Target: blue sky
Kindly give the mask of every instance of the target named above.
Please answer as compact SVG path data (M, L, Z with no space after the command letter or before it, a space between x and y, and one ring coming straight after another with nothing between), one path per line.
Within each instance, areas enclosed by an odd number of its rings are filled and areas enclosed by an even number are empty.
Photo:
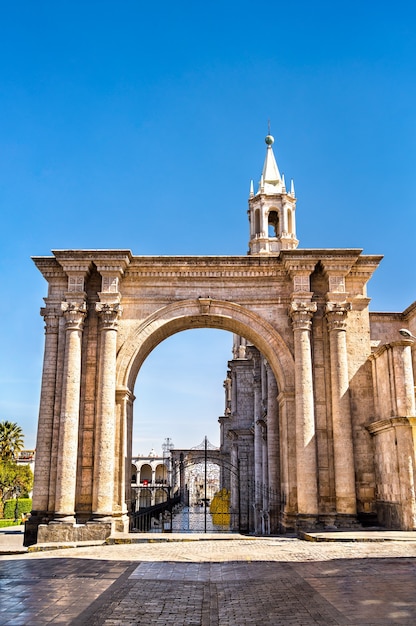
M43 322L38 313L47 285L29 258L62 248L130 248L134 254L246 254L248 238L247 201L250 179L259 179L265 152L264 138L270 118L277 163L287 179L294 178L297 198L297 232L301 247L357 247L385 257L369 286L372 310L404 310L416 297L414 268L416 128L416 40L414 33L416 10L414 2L290 2L158 2L87 0L29 2L16 0L0 7L0 266L3 295L0 364L0 418L19 422L26 434L26 446L34 447L43 351ZM177 447L197 445L205 435L218 444L217 418L223 411L223 382L232 338L215 331L190 331L171 338L156 348L142 368L136 386L135 452L159 449L164 437L170 436ZM178 358L190 364L184 370L177 367Z

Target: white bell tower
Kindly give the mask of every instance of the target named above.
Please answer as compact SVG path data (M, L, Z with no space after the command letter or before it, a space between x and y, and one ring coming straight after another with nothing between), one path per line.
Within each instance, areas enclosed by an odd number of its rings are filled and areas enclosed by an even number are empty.
M274 139L270 134L265 137L267 148L262 174L257 192L255 195L253 181L251 182L248 211L250 226L249 255L278 254L280 250L295 249L299 243L296 237L295 213L296 203L293 180L291 182L290 192L286 191L284 176L280 175L272 147Z

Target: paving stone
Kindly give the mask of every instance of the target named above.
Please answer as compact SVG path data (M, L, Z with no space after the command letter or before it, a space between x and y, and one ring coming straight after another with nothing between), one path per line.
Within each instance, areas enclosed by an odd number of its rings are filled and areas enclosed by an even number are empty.
M220 540L101 546L0 557L0 624L40 626L47 624L66 624L96 626L170 625L181 626L305 626L310 624L368 626L400 624L410 626L416 624L416 598L414 592L416 577L416 546L414 542L392 541L385 543L310 543L291 538L278 537L228 541Z

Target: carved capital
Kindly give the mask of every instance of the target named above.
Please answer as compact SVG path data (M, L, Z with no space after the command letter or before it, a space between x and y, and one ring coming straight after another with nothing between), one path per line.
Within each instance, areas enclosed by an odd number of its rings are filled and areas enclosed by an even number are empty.
M44 319L45 323L45 334L56 334L58 331L59 323L59 319L62 315L62 311L58 309L50 307L43 307L39 310L41 315Z
M289 311L290 316L292 320L292 324L293 330L306 330L310 331L311 327L311 322L313 315L317 310L317 306L316 302L293 301L290 306Z
M116 330L118 325L118 319L122 313L122 309L119 303L110 304L103 302L97 302L96 305L96 310L99 316L101 324L102 329L109 330Z
M347 315L351 308L351 303L345 302L340 303L336 302L328 302L326 306L326 314L328 325L329 331L346 331L347 327Z
M87 311L86 302L65 302L67 301L61 303L61 309L63 313L65 319L66 325L66 330L82 330Z

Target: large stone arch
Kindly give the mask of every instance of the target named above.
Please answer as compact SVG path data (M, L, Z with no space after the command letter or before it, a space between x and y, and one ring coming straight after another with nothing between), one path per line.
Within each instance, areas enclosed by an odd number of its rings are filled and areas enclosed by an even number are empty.
M291 353L281 336L271 325L258 314L236 303L211 299L200 298L195 300L185 300L164 306L153 313L128 335L117 355L117 389L133 391L135 381L141 366L146 358L157 345L170 336L182 331L194 328L209 328L225 330L243 336L255 345L268 361L276 378L280 392L289 392L294 390L294 361Z
M266 254L265 243L271 253L275 238L266 241L253 230L248 257L181 257L134 256L129 250L55 250L52 257L38 257L34 261L48 282L48 293L42 313L46 329L32 515L25 539L27 545L37 540L90 539L95 531L100 537L127 527L134 388L136 378L145 359L158 344L173 334L193 328L223 329L252 342L263 359L250 348L252 359L233 359L232 369L227 399L230 422L220 421L237 460L244 460L249 472L254 467L255 481L281 491L274 507L264 497L263 505L283 528L312 527L323 520L345 524L356 521L358 492L361 510L371 512L375 504L368 487L369 463L361 463L360 458L370 452L366 440L354 458L354 435L371 416L374 406L362 365L370 352L368 302L364 286L381 258L361 256L361 250L294 250L294 232L285 240L286 250L277 242L276 254ZM318 267L322 281L317 290L311 276ZM244 501L253 505L251 492Z

